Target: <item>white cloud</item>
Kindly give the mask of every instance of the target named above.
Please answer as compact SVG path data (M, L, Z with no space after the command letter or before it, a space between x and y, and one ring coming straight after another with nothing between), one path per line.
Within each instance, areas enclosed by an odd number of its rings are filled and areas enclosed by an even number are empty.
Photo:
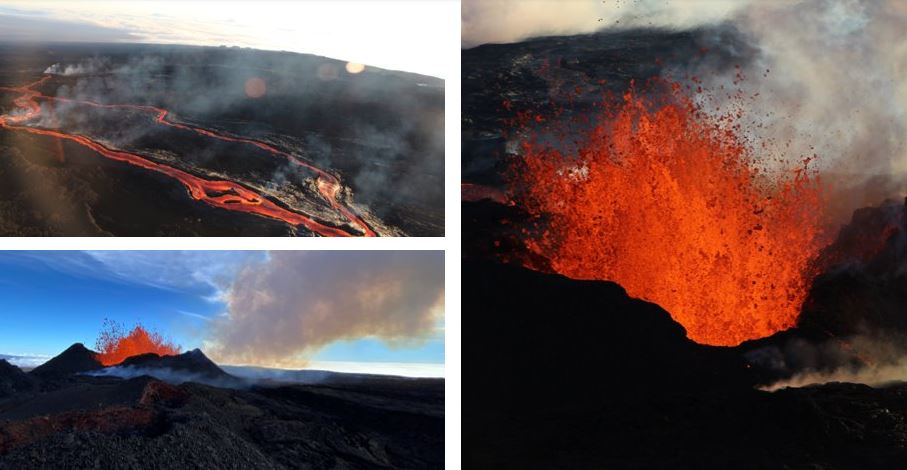
M277 251L271 253L269 262L249 265L236 276L227 296L228 316L218 317L211 323L212 333L204 348L215 360L225 363L296 367L314 352L335 341L377 338L391 345L419 344L436 335L436 327L443 317L444 283L444 258L442 252L396 251Z

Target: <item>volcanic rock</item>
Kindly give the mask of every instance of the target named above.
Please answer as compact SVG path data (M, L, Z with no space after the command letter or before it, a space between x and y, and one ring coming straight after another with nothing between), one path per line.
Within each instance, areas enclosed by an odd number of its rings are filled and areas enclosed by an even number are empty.
M907 303L907 215L907 204L889 201L876 207L864 208L855 211L849 224L842 227L835 241L823 250L818 263L823 272L815 280L797 325L804 330L823 331L835 336L843 336L874 330L907 334L907 318L904 314L904 307Z
M75 343L60 354L43 364L37 367L30 372L32 375L43 378L56 378L83 372L93 371L103 367L96 357L97 353L88 349L81 343Z
M897 468L907 459L907 413L901 405L907 389L904 384L883 388L837 383L767 393L753 388L754 375L744 359L745 348L703 347L687 339L681 326L656 305L631 298L615 283L577 280L489 262L463 260L463 311L467 324L463 341L464 377L463 460L466 468Z
M15 393L31 389L34 385L34 379L17 367L0 358L0 398L11 395Z
M13 404L0 403L0 470L27 468L192 468L204 469L369 468L443 468L444 430L444 380L385 378L385 387L370 384L318 386L294 385L225 389L194 383L170 385L146 376L123 381L116 378L77 375L63 387L50 393L28 395Z
M121 367L128 367L140 369L167 369L208 378L232 378L232 376L224 371L213 362L199 349L194 349L181 354L170 356L162 356L152 353L143 354L130 357L116 366Z
M596 371L602 375L601 379L585 382L584 387L576 389L577 398L597 399L603 393L635 393L637 389L668 387L675 389L701 390L748 385L744 362L727 354L725 349L696 344L687 338L684 328L657 305L632 298L616 283L572 280L561 275L540 273L517 267L480 262L465 262L463 268L464 278L472 278L470 295L464 296L464 309L475 319L481 319L482 326L474 328L464 342L464 360L473 365L465 376L489 387L482 387L483 395L495 384L519 384L522 396L543 395L561 387L563 383ZM581 355L567 359L569 351L582 351ZM613 385L619 382L622 386L616 390Z

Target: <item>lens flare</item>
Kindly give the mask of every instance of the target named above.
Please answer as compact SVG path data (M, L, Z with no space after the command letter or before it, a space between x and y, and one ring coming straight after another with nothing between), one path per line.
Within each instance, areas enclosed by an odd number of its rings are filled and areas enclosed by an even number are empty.
M351 74L357 74L363 72L365 69L365 65L363 64L352 62L348 62L345 67L347 72Z
M267 88L265 81L262 78L254 77L249 79L245 82L244 89L246 96L254 99L263 97L266 94Z

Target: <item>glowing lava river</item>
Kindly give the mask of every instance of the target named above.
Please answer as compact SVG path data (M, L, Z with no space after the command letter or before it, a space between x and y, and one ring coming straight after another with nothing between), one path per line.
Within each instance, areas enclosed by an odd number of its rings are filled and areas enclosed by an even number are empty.
M376 236L375 232L351 209L337 199L342 185L336 176L266 143L249 138L227 135L201 127L174 122L168 119L169 110L152 106L124 104L109 104L55 97L42 94L34 89L50 79L51 75L46 75L41 79L28 85L17 87L0 87L0 91L21 94L13 102L18 108L26 109L24 113L0 115L0 128L69 140L88 148L107 158L163 174L177 180L185 186L191 198L221 209L249 213L285 222L292 225L300 225L317 234L324 236ZM329 226L310 217L279 206L258 193L236 182L224 180L208 180L130 152L111 148L88 137L61 131L28 126L26 122L39 116L42 110L38 100L67 102L100 108L123 109L151 113L156 116L155 122L168 127L194 132L200 135L223 141L251 145L308 170L316 174L316 184L321 197L335 210L344 216L356 230L352 233L341 228Z

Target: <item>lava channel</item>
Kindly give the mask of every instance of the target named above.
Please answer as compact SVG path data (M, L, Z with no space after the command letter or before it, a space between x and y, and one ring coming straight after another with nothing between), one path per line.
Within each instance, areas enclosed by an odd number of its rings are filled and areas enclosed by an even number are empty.
M255 192L232 181L216 180L207 180L178 169L152 161L137 154L109 148L100 143L85 136L26 126L20 124L37 116L40 112L39 100L67 102L103 108L126 109L154 113L159 124L190 131L219 140L249 144L313 171L317 176L317 186L323 198L354 225L360 228L365 236L376 236L375 232L356 214L336 199L342 185L337 177L290 154L258 140L227 135L208 129L179 123L168 120L169 110L148 105L116 104L105 104L89 101L55 97L43 94L33 89L50 79L50 75L45 75L41 80L19 87L0 87L0 91L22 93L12 103L27 110L23 113L0 116L0 127L40 135L50 136L73 141L91 149L105 157L164 174L181 182L193 199L204 202L212 206L239 212L244 212L279 220L294 225L302 225L311 231L323 236L348 236L355 235L338 228L325 225L309 217L283 208Z

